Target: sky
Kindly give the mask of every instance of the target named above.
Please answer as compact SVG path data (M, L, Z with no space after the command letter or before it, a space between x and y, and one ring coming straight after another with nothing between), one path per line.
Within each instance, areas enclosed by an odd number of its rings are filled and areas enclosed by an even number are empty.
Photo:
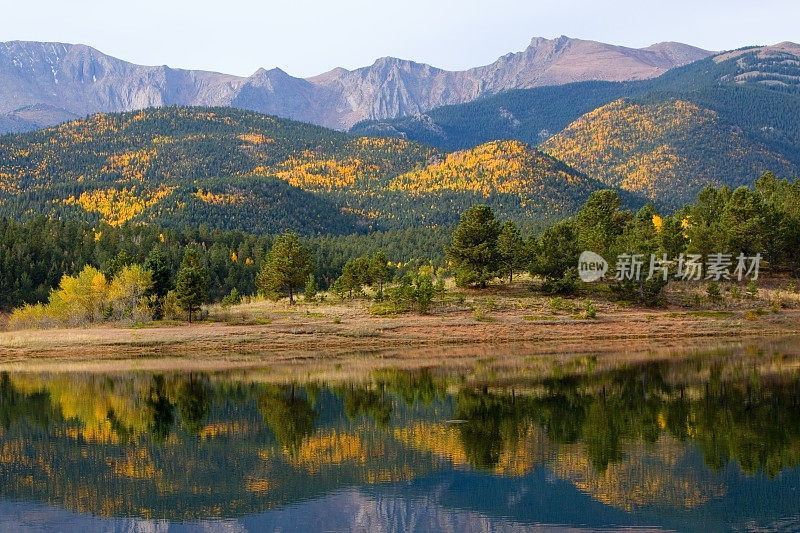
M393 56L455 70L491 63L503 54L524 50L532 37L554 38L561 35L641 48L660 41L677 41L716 51L786 41L800 42L800 0L657 1L653 0L584 1L572 0L395 0L390 2L358 0L292 0L276 1L215 0L0 0L0 42L14 40L50 41L89 44L102 52L135 63L217 71L246 76L260 68L279 67L295 76L312 76L340 66L351 69L372 64L378 57Z

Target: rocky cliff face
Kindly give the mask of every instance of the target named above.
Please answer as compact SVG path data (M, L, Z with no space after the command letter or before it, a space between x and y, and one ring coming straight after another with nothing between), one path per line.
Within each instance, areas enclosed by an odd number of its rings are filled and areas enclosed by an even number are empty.
M634 49L591 41L572 39L563 36L552 40L534 38L528 48L522 52L501 57L495 63L469 71L474 77L483 81L483 87L486 92L495 93L510 88L527 88L591 80L618 81L645 79L655 77L668 70L709 56L710 52L678 43L663 43L643 49Z
M347 129L360 120L390 118L423 112L442 105L461 103L508 89L560 84L586 80L619 81L654 77L671 68L706 57L709 52L678 43L663 43L644 49L635 49L561 37L553 40L535 38L524 52L505 55L490 65L459 72L441 70L431 66L393 58L381 58L371 66L349 71L341 68L307 79L295 78L278 69L268 71L261 69L248 78L210 72L173 69L166 66L141 66L113 58L87 46L55 43L19 42L0 43L0 131L24 131L99 112L114 112L169 105L230 106L267 113L339 129Z
M163 66L140 66L111 57L87 46L52 43L10 42L0 44L0 117L10 123L23 124L27 122L39 127L94 113L130 110L174 104L189 105L228 105L244 82L243 78L210 72L179 70Z

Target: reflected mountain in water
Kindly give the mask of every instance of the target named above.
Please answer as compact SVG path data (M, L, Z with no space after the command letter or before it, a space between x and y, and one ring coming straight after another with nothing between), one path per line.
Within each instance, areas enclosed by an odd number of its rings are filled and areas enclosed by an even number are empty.
M494 379L489 362L462 376L431 369L416 372L384 371L350 384L275 384L260 372L207 374L54 374L4 373L0 378L0 529L73 524L79 529L242 529L399 531L432 529L517 531L549 524L587 528L652 526L681 529L788 527L797 523L800 452L800 386L794 357L783 353L707 353L676 361L644 362L599 372L587 357L553 370L546 376L520 369L519 379Z

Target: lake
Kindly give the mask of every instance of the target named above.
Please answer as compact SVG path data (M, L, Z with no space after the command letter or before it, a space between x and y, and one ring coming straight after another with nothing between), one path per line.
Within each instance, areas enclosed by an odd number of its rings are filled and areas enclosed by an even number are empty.
M502 357L480 358L471 369L448 370L446 366L404 370L384 368L329 382L310 374L304 382L288 383L262 367L228 372L3 373L0 377L0 530L165 531L430 531L526 531L616 529L703 531L800 530L800 338L769 342L742 342L679 354L615 358L578 353L554 358L516 354L514 368L504 367Z

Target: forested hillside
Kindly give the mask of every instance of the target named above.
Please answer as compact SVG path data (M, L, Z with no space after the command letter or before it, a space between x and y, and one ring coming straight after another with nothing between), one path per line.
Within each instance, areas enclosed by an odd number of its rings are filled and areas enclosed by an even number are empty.
M454 152L427 167L400 175L390 182L390 189L405 191L412 196L450 192L462 192L474 194L485 199L496 198L506 198L509 204L517 203L532 217L541 217L545 214L566 215L576 211L581 205L581 198L586 198L592 191L604 188L603 184L578 172L554 158L542 153L519 141L492 141L470 150Z
M440 107L423 114L384 121L365 121L357 124L350 130L353 134L398 137L416 141L448 151L468 149L486 142L499 139L513 139L535 145L557 133L578 117L618 98L640 94L645 88L644 82L603 82L593 81L521 90L513 90L465 104Z
M388 177L425 163L436 151L411 142L356 138L314 126L231 109L172 108L122 114L100 115L30 134L3 137L0 143L0 182L6 198L0 206L0 214L13 217L37 214L71 217L117 225L130 221L154 223L172 227L193 227L202 222L212 227L247 229L256 232L276 231L290 227L305 233L348 233L368 226L342 196L316 193L363 193Z
M275 233L289 229L304 234L344 234L382 229L454 224L463 210L477 202L486 202L521 222L558 216L583 202L594 187L583 176L579 180L588 186L558 186L558 182L578 173L543 156L529 157L521 168L505 165L504 159L517 157L502 151L495 153L490 178L505 183L501 188L450 187L418 188L411 193L395 179L445 160L444 152L405 140L353 136L318 127L239 110L171 107L132 113L95 116L38 132L0 137L0 186L4 194L0 207L0 215L20 219L38 215L72 218L118 226L130 221L175 228L194 228L203 223L211 228L238 229L256 233Z
M585 82L562 86L511 91L465 104L439 108L418 116L379 122L365 122L355 126L352 132L416 140L447 150L471 148L494 139L517 139L540 147L594 178L676 205L690 200L703 184L739 186L768 169L783 177L796 177L800 154L800 46L784 43L769 47L750 48L720 54L671 70L656 79L625 83Z
M421 142L447 150L467 149L490 140L501 139L515 139L534 144L544 141L584 114L618 99L640 97L644 100L659 102L669 98L678 98L712 109L750 133L775 142L797 142L800 137L800 46L786 43L772 47L753 48L724 53L672 69L655 79L629 82L603 82L593 81L509 91L463 104L439 107L424 114L381 121L364 121L351 128L352 133L381 136L393 136Z
M705 185L730 186L748 185L754 176L772 170L782 178L796 175L797 166L782 154L771 150L763 143L753 140L740 129L728 123L713 111L682 100L668 100L663 102L643 104L624 100L618 100L586 115L543 144L543 150L609 185L642 194L655 201L677 206L685 202L687 197L696 195Z

